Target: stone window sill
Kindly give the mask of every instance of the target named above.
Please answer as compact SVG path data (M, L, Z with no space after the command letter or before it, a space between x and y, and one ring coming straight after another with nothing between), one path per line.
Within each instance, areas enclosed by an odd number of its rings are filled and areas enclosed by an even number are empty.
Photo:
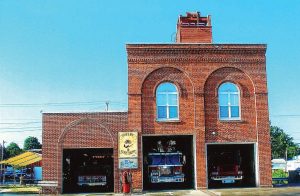
M224 123L242 123L246 121L242 120L220 120L219 118L219 122Z
M162 120L156 119L156 122L159 123L179 123L182 121L178 119L170 120Z

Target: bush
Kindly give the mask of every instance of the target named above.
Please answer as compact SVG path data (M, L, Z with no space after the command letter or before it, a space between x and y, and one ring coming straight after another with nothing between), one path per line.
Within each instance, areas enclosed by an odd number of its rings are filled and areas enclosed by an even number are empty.
M276 170L272 171L272 178L288 178L288 173L281 169ZM288 181L286 180L276 180L274 181L275 180L271 181L274 183L272 184L288 184Z
M272 173L272 178L287 178L288 177L288 173L281 169L277 169L276 171L275 169Z

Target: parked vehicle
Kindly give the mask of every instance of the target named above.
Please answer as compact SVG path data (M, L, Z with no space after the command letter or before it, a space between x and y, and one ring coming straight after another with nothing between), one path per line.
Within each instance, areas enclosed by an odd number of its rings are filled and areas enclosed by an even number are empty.
M82 187L91 186L101 186L103 187L108 186L108 180L109 182L108 176L112 175L111 174L111 171L112 169L110 165L106 165L102 164L104 165L89 165L89 167L88 171L86 166L79 167L78 172L77 181L77 185Z
M158 152L154 153L149 153L148 156L148 164L149 162L148 169L149 179L151 183L161 183L180 182L184 182L185 180L185 175L182 170L185 161L183 160L185 159L181 152Z
M213 162L210 174L210 178L211 182L219 182L224 184L231 183L236 183L236 182L240 183L243 179L243 172L240 166L241 160L240 154L239 151L231 151L229 152L223 152L215 156Z
M32 177L32 170L29 168L25 168L23 169L17 170L16 169L14 174L16 178L20 178L21 176L26 179L31 179Z
M78 183L76 183L80 186L105 186L107 184L107 180L105 175L86 175L84 176L78 176Z
M300 167L295 170L297 175L300 176Z
M16 170L12 169L6 170L3 175L5 178L6 179L14 179L19 180L19 179L22 175L23 179L28 180L26 179L31 179L33 176L32 170L29 168L25 168L23 169L14 169Z
M3 174L6 179L10 179L14 178L14 171L12 170L13 171L9 170L7 171L5 171L4 174Z

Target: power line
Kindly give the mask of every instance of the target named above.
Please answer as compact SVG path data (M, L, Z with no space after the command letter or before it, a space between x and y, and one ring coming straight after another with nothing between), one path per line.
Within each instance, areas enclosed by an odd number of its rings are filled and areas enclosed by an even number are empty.
M35 107L52 106L70 106L91 105L100 104L104 104L108 101L87 101L85 102L61 102L37 103L12 103L0 104L0 107ZM110 101L110 103L117 105L126 105L126 103L124 102Z
M11 129L30 129L41 128L41 126L37 126L35 127L0 127L0 130Z
M21 125L34 124L38 124L42 122L25 122L23 123L0 123L0 124L5 125Z
M300 117L300 114L279 114L277 115L269 115L272 117Z
M0 131L2 133L17 133L30 132L42 131L42 129L34 129L32 130L26 130L12 131Z
M39 119L32 119L18 118L13 118L15 119L11 118L7 119L1 118L1 120L12 121L22 121L33 120L31 121L41 120Z
M93 104L102 103L106 103L104 102L94 101L96 102L61 102L45 103L14 103L0 104L0 107L15 107L13 106L22 107L26 107L43 106L53 106L70 105L87 104Z

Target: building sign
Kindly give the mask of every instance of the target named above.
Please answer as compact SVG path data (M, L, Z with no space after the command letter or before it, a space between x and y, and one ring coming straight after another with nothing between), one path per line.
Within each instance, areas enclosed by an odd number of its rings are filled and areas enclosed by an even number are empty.
M137 158L138 156L138 133L136 132L119 132L119 158Z
M121 169L131 169L138 168L138 133L136 132L121 132L117 133L119 134L119 168Z
M136 158L127 158L123 159L119 159L119 168L122 169L134 169L138 168L138 159Z

